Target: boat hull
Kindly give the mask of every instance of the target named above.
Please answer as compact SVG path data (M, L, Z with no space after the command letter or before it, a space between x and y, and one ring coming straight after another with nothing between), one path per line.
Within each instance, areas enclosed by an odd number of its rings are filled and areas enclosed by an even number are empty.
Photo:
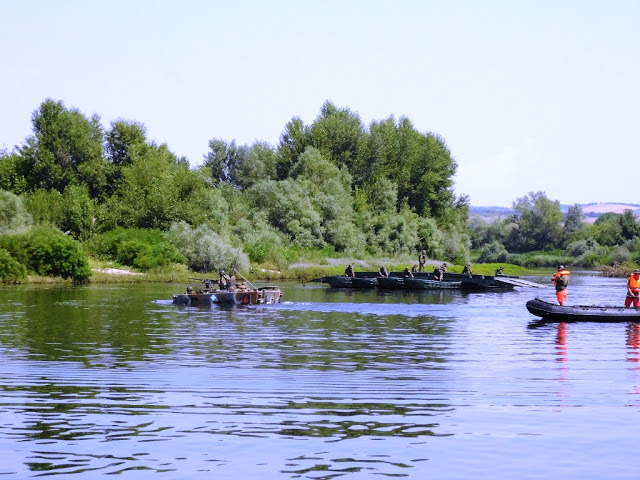
M377 283L378 287L382 289L404 289L404 283L405 277L391 276L389 277L377 277Z
M335 288L373 288L377 285L375 277L368 277L358 276L354 277L338 276L329 276L313 280L311 280L329 284L330 287Z
M614 306L562 306L544 301L537 298L527 302L526 307L530 313L543 319L549 321L571 322L582 321L607 322L640 322L640 308L629 308Z
M404 289L421 290L453 289L460 289L463 282L457 281L439 281L434 279L420 278L404 278Z

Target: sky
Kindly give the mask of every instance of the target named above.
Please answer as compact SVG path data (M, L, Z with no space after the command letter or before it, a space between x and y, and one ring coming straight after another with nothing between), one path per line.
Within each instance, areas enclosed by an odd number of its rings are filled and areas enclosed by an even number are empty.
M541 192L565 205L616 202L640 204L637 174L640 101L640 0L423 0L419 1L343 0L307 1L125 0L0 0L0 149L11 151L33 133L30 116L49 97L88 116L97 114L106 130L116 119L144 123L150 140L166 144L178 157L186 157L193 168L201 164L214 138L246 146L262 140L276 147L288 121L298 116L308 125L314 122L325 100L358 114L366 128L374 121L407 117L418 131L438 134L446 143L458 166L454 181L455 195L467 195L472 206L507 206L532 192Z

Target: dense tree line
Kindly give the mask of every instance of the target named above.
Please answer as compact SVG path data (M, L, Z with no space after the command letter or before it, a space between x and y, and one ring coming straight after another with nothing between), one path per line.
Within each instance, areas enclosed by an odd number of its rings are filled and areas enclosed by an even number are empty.
M418 132L408 118L389 118L364 126L357 113L326 102L311 126L296 117L287 123L276 147L261 141L245 146L212 137L203 165L194 168L163 145L148 140L145 126L135 121L117 120L106 130L97 115L88 117L75 108L68 108L60 101L46 99L32 114L33 132L19 148L0 152L0 203L0 233L8 246L12 236L25 235L34 228L54 228L81 243L91 255L146 269L161 265L163 257L199 270L248 265L249 261L268 262L281 267L305 251L320 249L352 255L401 255L425 248L431 257L463 262L468 258L471 241L467 230L468 198L455 196L452 186L457 165L443 139L432 133ZM15 258L21 253L0 247L3 258Z
M556 259L576 265L590 267L602 265L625 264L631 267L640 265L640 224L632 210L626 210L622 213L606 213L598 217L593 224L584 222L585 216L579 205L572 205L566 214L562 213L559 202L548 199L544 192L531 192L527 196L517 199L513 205L514 214L488 222L477 216L470 220L470 233L472 240L472 247L480 252L478 260L482 262L507 262L534 265L550 264ZM526 255L531 252L538 252L536 256Z

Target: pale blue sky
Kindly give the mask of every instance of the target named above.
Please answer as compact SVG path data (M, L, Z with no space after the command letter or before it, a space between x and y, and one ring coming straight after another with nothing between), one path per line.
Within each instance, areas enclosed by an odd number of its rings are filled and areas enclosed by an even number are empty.
M167 144L175 154L187 157L192 166L201 164L212 137L246 145L260 139L275 146L288 120L297 115L310 125L326 100L358 113L365 124L390 117L408 116L418 131L436 133L443 137L457 162L455 193L469 195L472 206L507 205L532 191L545 191L548 197L565 204L610 202L640 203L637 178L640 101L640 1L613 0L575 1L458 0L446 1L270 1L138 0L70 1L0 0L0 146L10 150L31 134L31 114L47 97L63 101L68 108L77 108L86 115L99 114L106 129L116 119L136 120L146 125L150 139Z

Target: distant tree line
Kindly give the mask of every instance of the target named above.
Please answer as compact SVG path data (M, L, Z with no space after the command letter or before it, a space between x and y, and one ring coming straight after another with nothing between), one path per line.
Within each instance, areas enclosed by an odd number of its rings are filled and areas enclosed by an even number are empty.
M469 230L473 248L479 252L478 262L504 262L524 264L529 266L550 265L555 259L560 263L567 263L587 267L606 265L627 265L631 268L640 264L640 225L633 211L629 209L620 214L610 212L599 216L594 223L584 222L585 215L579 204L568 208L566 215L562 213L559 202L548 199L544 192L531 192L526 196L517 199L513 205L514 214L499 217L488 223L478 215L469 220Z
M471 243L468 227L468 198L455 196L452 186L457 165L443 139L434 133L417 131L409 119L391 117L365 126L357 113L326 102L314 122L307 126L297 116L287 123L276 147L260 141L247 146L212 138L203 164L192 169L185 157L178 157L165 145L149 141L144 124L120 119L103 128L97 115L88 117L75 108L68 108L60 101L47 99L32 113L33 134L12 151L0 151L0 237L0 258L11 258L31 272L47 274L47 269L21 263L26 247L10 239L38 228L54 229L84 246L81 252L145 270L173 261L203 271L232 266L247 267L251 261L282 267L307 251L320 250L351 255L402 255L425 249L431 257L463 262L468 259ZM76 275L64 270L49 269L49 273L83 279L88 275L84 258Z

